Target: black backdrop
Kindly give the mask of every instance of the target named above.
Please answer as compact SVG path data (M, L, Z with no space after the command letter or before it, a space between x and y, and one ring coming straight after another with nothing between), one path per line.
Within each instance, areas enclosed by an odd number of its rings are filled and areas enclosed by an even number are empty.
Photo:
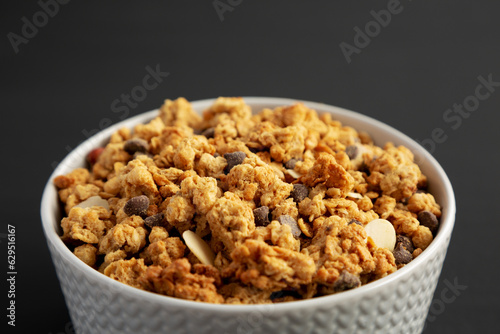
M499 2L483 0L402 1L245 1L241 0L144 2L122 1L103 2L91 1L46 0L5 2L0 13L1 38L2 166L2 225L0 236L3 261L7 258L7 224L16 225L16 330L40 333L71 333L70 321L46 245L39 218L39 205L42 190L54 163L95 130L119 121L128 94L141 84L149 68L167 72L156 87L132 98L127 108L132 115L157 108L165 98L185 97L191 100L221 96L275 96L324 102L360 112L387 123L426 144L450 176L457 198L457 219L448 254L424 333L498 333L499 318L498 251L499 225L494 213L498 205L499 121L500 90L495 85L500 79L500 38ZM443 292L450 285L459 286L452 301L443 302ZM475 91L481 80L492 81L488 88ZM2 309L7 309L7 287L2 293Z

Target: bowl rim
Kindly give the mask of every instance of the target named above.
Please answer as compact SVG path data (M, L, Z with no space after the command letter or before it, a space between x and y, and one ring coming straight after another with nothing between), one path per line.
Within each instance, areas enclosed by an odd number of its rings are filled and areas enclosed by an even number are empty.
M348 299L356 299L390 285L396 281L403 280L436 255L443 245L447 244L454 226L456 210L455 197L451 183L443 169L434 157L420 145L412 139L398 130L382 122L368 116L346 109L327 104L291 98L243 96L244 101L255 111L254 106L267 106L271 108L279 106L289 105L300 102L320 113L325 112L331 113L335 119L343 118L361 122L394 138L396 143L406 145L416 156L419 156L436 175L435 180L443 190L444 198L440 201L443 211L438 232L433 241L425 251L406 266L383 278L357 288L339 293L303 300L273 304L253 304L249 305L219 304L192 301L163 295L135 288L112 279L80 261L62 241L55 228L59 223L51 210L59 203L53 180L57 175L64 174L79 166L69 167L70 163L74 163L81 160L97 143L103 144L108 141L112 133L123 127L132 127L137 124L146 122L158 115L158 109L139 114L116 123L90 137L81 143L69 153L65 157L54 170L48 180L43 191L40 211L43 229L47 241L58 254L71 263L89 279L101 281L112 292L121 293L142 301L148 301L170 307L185 308L197 310L209 310L215 312L219 311L236 315L256 311L260 311L271 306L274 312L285 312L302 308L319 307L323 304L339 304ZM194 110L200 113L212 104L217 98L209 98L190 102ZM342 121L343 126L350 123Z

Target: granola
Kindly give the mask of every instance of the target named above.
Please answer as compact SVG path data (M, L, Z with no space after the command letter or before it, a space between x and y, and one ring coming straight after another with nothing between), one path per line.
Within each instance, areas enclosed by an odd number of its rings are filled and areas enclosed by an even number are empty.
M200 117L186 99L166 100L157 117L132 129L123 128L115 132L106 146L93 149L88 158L89 168L80 168L54 179L62 206L67 216L61 220L62 239L80 260L111 278L134 287L169 296L202 302L236 304L272 303L306 299L352 289L389 275L409 263L430 245L439 226L441 207L427 190L427 180L407 148L389 143L382 147L376 146L368 134L342 124L329 114L320 115L302 103L270 109L264 109L254 115L242 98L220 97Z

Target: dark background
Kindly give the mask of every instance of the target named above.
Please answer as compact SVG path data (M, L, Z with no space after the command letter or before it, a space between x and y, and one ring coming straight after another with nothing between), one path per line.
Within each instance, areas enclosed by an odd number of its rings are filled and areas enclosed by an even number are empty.
M492 214L498 206L499 122L500 90L494 92L454 129L442 118L446 110L474 95L479 75L500 82L500 38L499 2L478 0L401 0L400 13L391 17L391 21L348 63L339 45L344 42L354 45L355 27L362 29L374 18L369 11L386 9L389 1L260 1L231 0L233 10L224 12L222 21L211 1L115 1L111 2L73 1L59 6L59 12L38 28L38 32L15 50L9 39L9 32L22 36L23 16L29 21L42 9L36 1L11 1L1 9L1 97L2 207L1 250L6 255L7 224L16 225L16 307L16 330L33 333L71 333L69 317L42 232L39 215L39 205L43 187L53 169L53 162L60 160L90 132L121 119L110 107L113 101L142 83L148 66L171 74L129 113L133 115L159 107L165 98L185 97L192 100L222 96L274 96L324 102L360 112L387 123L418 140L430 139L433 129L441 128L447 139L432 150L452 181L457 199L457 219L449 250L424 333L498 333L499 320L498 247L499 224ZM442 302L447 283L461 285L453 301ZM4 289L2 309L7 307ZM2 327L8 320L2 315Z

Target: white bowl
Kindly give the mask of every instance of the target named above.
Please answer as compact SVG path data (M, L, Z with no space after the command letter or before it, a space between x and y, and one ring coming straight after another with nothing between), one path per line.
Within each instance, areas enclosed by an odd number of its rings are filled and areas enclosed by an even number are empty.
M320 112L329 112L344 124L369 133L379 146L389 141L406 146L413 151L422 171L428 178L430 191L442 207L442 215L438 232L433 242L424 252L405 267L386 277L355 289L332 295L300 301L267 305L219 305L189 301L147 292L118 282L100 273L79 260L60 239L61 206L53 182L55 176L68 173L75 168L85 166L85 157L90 150L106 143L112 133L122 127L131 127L148 121L157 115L157 110L148 112L113 125L85 141L67 156L52 173L44 191L41 204L42 222L47 241L74 327L78 333L100 334L107 333L194 333L198 334L213 333L223 334L230 333L354 333L362 332L379 333L418 333L422 331L450 240L455 218L455 199L449 179L437 161L415 141L389 126L366 116L340 108L324 104L302 101L308 106ZM256 97L248 97L244 100L257 112L266 106L272 108L297 102L291 99ZM200 112L212 105L214 99L192 102L193 108Z

